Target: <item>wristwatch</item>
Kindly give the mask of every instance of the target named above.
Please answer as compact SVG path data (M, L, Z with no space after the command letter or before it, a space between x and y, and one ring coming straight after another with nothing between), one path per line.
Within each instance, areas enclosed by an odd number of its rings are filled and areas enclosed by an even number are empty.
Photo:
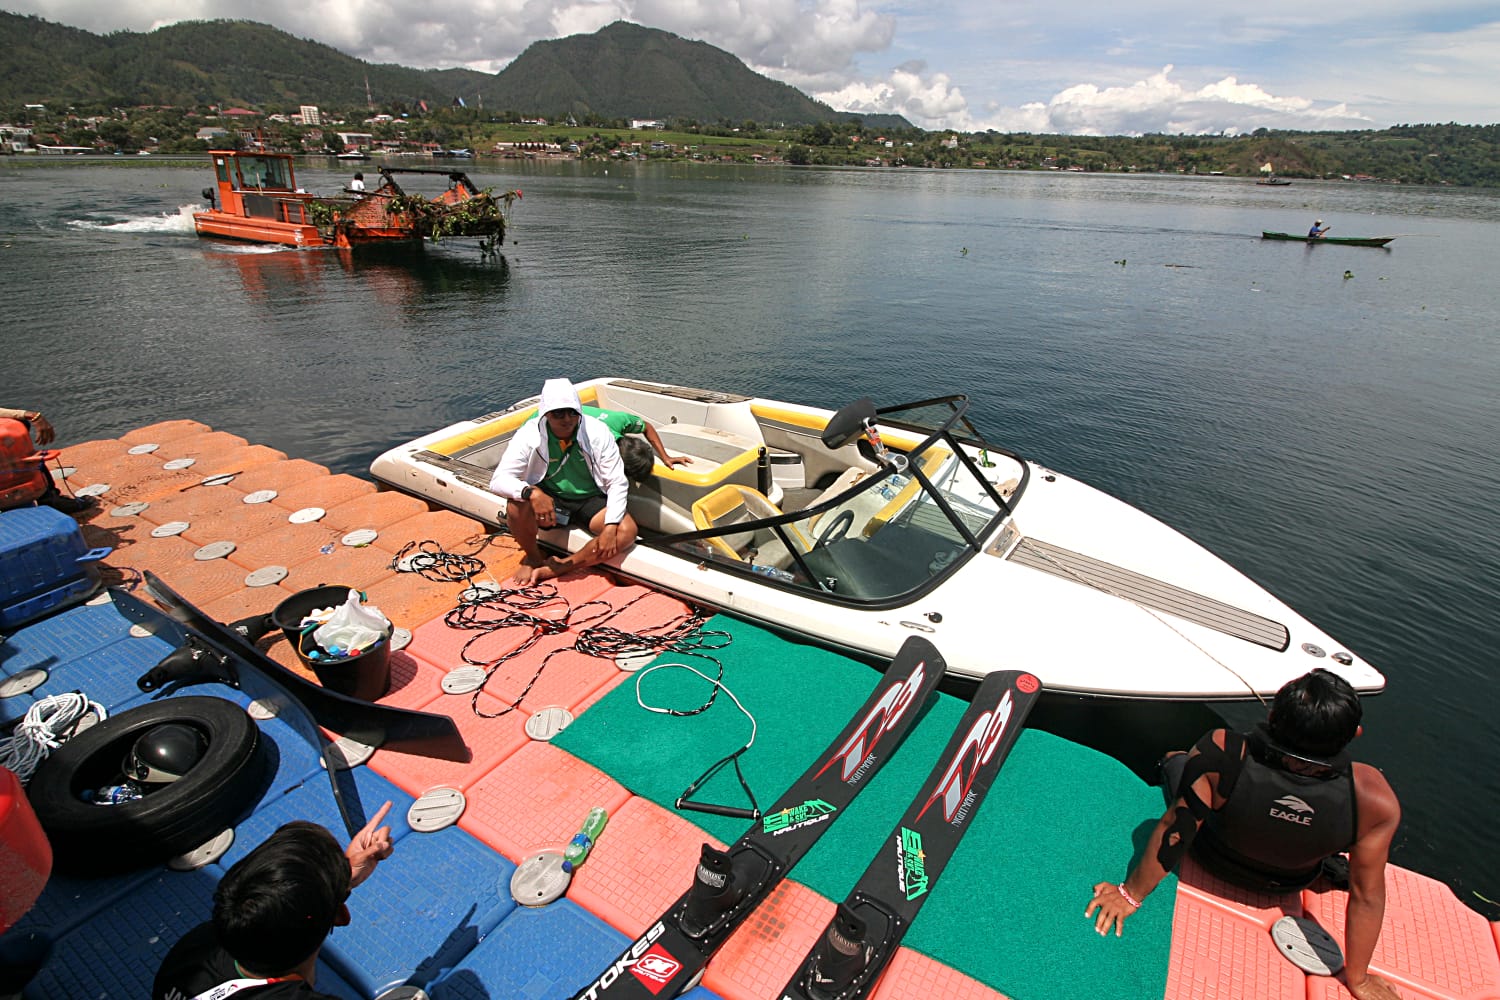
M520 498L523 502L528 501L531 495L535 489L534 485L529 484L524 486L520 493Z

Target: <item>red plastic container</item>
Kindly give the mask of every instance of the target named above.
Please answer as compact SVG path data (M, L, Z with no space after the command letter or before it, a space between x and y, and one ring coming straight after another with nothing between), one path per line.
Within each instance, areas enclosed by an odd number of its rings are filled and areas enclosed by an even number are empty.
M16 774L0 766L0 885L5 889L0 894L0 933L4 933L30 909L40 895L50 874L52 865L52 850Z
M42 496L49 484L43 464L59 455L56 451L38 452L33 445L28 425L12 418L0 418L0 510L32 503Z

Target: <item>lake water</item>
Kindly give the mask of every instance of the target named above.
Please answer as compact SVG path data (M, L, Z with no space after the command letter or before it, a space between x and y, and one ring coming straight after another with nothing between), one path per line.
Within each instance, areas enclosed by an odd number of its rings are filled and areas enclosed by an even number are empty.
M206 165L21 165L0 161L0 404L43 409L66 443L111 436L166 418L192 418L342 471L359 473L387 446L534 392L546 376L631 375L831 405L869 394L881 404L966 391L985 436L1127 499L1224 556L1386 672L1388 692L1369 701L1357 755L1385 769L1405 807L1395 860L1447 880L1471 906L1500 898L1500 833L1495 826L1496 581L1500 579L1500 297L1495 291L1500 192L1302 182L1276 189L1228 179L984 172L832 171L690 165L467 165L477 184L523 190L501 258L483 261L471 245L440 245L408 260L228 245L196 238L187 212L211 177ZM1339 235L1401 235L1389 250L1260 241L1261 229L1303 232L1320 217ZM306 188L331 194L351 173L314 160L298 172Z

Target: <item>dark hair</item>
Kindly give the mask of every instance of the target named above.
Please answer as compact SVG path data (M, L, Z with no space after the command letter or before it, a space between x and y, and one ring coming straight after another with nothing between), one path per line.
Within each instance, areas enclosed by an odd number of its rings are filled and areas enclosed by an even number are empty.
M276 976L290 971L318 950L336 922L350 890L351 874L349 861L330 832L315 823L296 821L285 824L229 870L215 890L212 922L218 942L243 968L264 976Z
M644 438L634 435L625 435L620 438L618 444L626 476L632 483L639 483L650 477L654 470L655 456L652 447Z
M1342 750L1357 734L1362 716L1362 707L1357 693L1347 681L1326 669L1318 668L1284 685L1277 693L1271 707L1267 728L1273 740L1290 750L1315 755L1333 755Z
M363 176L362 172L356 172L353 178L362 180Z

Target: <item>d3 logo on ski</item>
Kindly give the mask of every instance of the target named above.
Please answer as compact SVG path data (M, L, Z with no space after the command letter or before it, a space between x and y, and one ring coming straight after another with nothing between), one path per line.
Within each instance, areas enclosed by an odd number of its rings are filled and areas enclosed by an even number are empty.
M933 794L915 818L920 819L934 801L942 800L945 822L953 823L981 766L990 759L999 743L1013 708L1011 692L1007 690L995 711L986 713L976 720L953 758ZM965 763L972 750L973 756L965 775Z
M834 754L814 777L821 777L835 762L843 761L841 781L848 782L867 765L867 759L884 734L896 727L923 687L926 663L918 664L903 683L891 686L878 703L867 714L854 733Z

